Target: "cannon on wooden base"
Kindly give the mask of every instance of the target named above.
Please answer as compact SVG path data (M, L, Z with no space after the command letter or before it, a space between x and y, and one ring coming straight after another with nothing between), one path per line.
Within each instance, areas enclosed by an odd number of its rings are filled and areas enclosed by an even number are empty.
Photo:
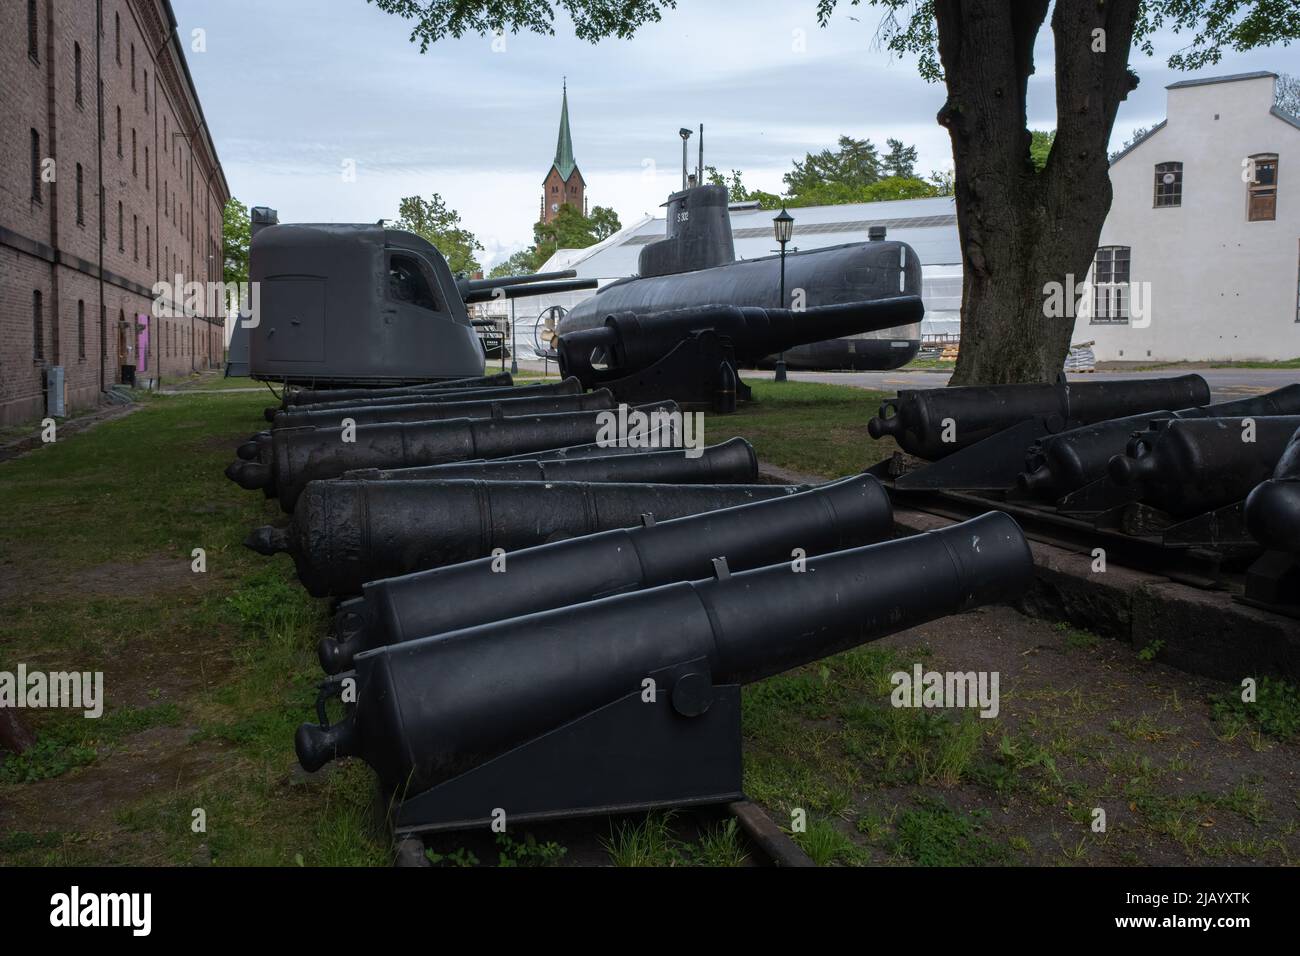
M1033 561L1016 522L996 512L965 523L900 540L811 557L802 572L787 563L733 574L719 561L714 578L667 585L388 646L357 655L354 671L333 679L324 692L333 693L352 680L356 701L338 723L302 724L294 741L299 761L310 772L339 756L362 757L397 800L394 823L399 835L485 824L501 811L513 822L733 800L741 796L740 686L924 622L978 606L1017 600L1033 580Z
M668 583L705 577L710 573L712 558L723 557L736 572L889 539L893 531L892 508L882 485L869 475L859 475L779 498L555 542L491 557L367 583L360 598L342 603L335 617L335 636L321 640L319 658L327 674L349 669L355 654L371 648Z

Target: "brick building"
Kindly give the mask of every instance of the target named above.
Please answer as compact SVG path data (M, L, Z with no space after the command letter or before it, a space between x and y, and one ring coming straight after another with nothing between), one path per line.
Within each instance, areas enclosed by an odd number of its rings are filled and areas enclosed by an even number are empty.
M224 319L164 294L155 303L154 284L159 283L222 281L222 212L229 193L186 63L176 20L168 0L6 0L0 7L0 352L0 423L22 422L44 415L46 369L63 367L69 408L95 404L104 390L134 373L137 382L173 378L221 364Z
M543 184L543 193L539 219L545 223L551 222L565 203L586 215L587 211L585 192L585 181L574 160L572 139L570 131L567 101L567 82L563 88L561 117L555 158Z

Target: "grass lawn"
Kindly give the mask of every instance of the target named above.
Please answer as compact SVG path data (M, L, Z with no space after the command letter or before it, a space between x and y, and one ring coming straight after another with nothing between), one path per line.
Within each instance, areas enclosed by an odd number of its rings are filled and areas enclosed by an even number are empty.
M22 711L39 743L24 756L0 761L0 864L388 864L389 846L371 772L358 761L343 761L314 776L298 770L291 745L295 726L311 716L320 672L313 649L326 624L326 603L308 598L283 557L264 559L240 545L251 526L283 520L274 503L240 489L221 475L237 442L260 427L267 394L230 392L147 397L144 409L0 465L0 669L103 670L106 708L99 721L62 711ZM1260 692L1266 707L1242 708L1225 688L1141 659L1133 649L998 608L945 619L745 688L745 788L823 864L1172 863L1200 860L1293 862L1300 857L1300 697L1278 684ZM833 385L756 382L756 404L707 422L709 443L745 434L768 462L829 477L857 472L893 450L865 436L880 395ZM734 831L723 820L682 833L679 818L658 814L605 824L595 856L566 855L568 838L514 833L493 847L455 836L435 847L438 863L733 865L745 862ZM889 707L890 674L919 662L938 670L999 670L1003 709L997 718ZM1110 815L1105 834L1089 828L1098 806ZM203 548L206 572L192 571L195 548Z

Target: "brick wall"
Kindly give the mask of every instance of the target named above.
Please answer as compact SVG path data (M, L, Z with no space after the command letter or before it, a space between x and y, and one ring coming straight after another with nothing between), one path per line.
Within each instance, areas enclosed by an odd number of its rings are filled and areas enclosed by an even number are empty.
M99 24L94 0L36 0L36 55L29 51L29 5L27 0L8 0L0 6L0 84L5 90L5 109L0 112L0 423L23 421L42 415L44 367L64 366L70 404L78 408L98 401L102 387L121 381L123 365L136 365L139 377L169 379L221 363L221 319L156 316L153 288L157 281L220 281L221 210L229 194L218 163L203 132L194 91L168 37L174 20L167 0L103 0ZM53 175L32 194L31 131L35 130L40 161L54 159ZM41 293L41 346L37 349L33 298ZM147 339L141 337L137 316L149 316ZM149 354L142 359L139 348L147 340Z

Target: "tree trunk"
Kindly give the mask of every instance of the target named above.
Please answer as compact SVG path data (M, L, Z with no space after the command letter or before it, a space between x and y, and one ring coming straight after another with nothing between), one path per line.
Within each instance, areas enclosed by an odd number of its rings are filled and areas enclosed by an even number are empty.
M935 0L939 52L949 96L937 119L949 130L953 148L958 228L963 251L962 341L952 385L1054 381L1063 365L1074 329L1073 301L1064 317L1047 315L1054 282L1066 291L1084 283L1111 200L1107 147L1118 105L1137 84L1127 65L1139 0L1100 0L1094 3L1056 2L1054 20L1057 135L1044 170L1034 169L1026 120L1026 90L1033 66L1033 45L1049 9L1049 0Z

